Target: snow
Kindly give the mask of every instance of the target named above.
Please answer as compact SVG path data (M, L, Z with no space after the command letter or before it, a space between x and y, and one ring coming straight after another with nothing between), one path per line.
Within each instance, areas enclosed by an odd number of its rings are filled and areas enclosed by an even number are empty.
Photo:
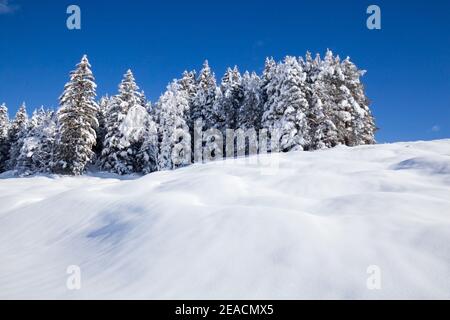
M437 141L387 144L260 156L277 159L279 166L268 171L256 163L258 158L230 160L195 165L173 171L156 172L146 176L119 176L99 173L76 177L40 176L18 179L7 173L0 175L0 298L55 298L60 299L117 298L192 299L199 298L294 299L315 298L359 299L398 298L411 299L450 299L450 139ZM66 289L67 269L71 264L81 267L81 290ZM368 267L374 265L381 271L381 290L369 290L366 285Z

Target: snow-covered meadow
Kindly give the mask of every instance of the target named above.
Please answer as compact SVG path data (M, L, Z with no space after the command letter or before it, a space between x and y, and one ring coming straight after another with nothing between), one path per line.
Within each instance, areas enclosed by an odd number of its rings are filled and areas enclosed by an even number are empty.
M50 177L12 178L6 173L0 176L0 298L55 298L59 299L124 298L180 299L189 298L304 299L450 298L450 140L387 144L349 148L343 147L313 152L298 152L261 156L266 164L269 157L278 163L278 171L242 159L195 165L174 171L161 171L142 177L122 177L98 174L76 177ZM81 290L70 290L66 287L67 269L71 264L81 267ZM381 290L368 290L368 267L374 265L381 271Z

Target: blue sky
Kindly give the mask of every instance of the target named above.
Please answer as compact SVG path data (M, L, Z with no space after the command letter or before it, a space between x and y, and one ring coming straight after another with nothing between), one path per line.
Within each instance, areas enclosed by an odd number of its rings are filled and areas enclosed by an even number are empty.
M22 101L26 101L29 111L41 105L55 107L69 73L84 53L88 54L98 85L98 94L114 94L125 70L131 67L140 86L152 101L156 100L170 80L177 77L186 69L200 69L204 59L208 59L219 80L227 66L237 65L242 70L262 71L265 57L269 55L281 60L285 55L302 55L307 51L324 53L327 48L344 57L349 55L359 67L368 70L364 80L380 130L377 135L378 142L450 138L450 1L357 1L347 0L337 1L265 0L191 1L134 0L120 1L92 0L0 0L0 102L6 102L12 116ZM82 15L82 29L73 31L66 28L66 9L71 3L80 6ZM367 30L366 25L366 9L371 3L381 7L382 30Z

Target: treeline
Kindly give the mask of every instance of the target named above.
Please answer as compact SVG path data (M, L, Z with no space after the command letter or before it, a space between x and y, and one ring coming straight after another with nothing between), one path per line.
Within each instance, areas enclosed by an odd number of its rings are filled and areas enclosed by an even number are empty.
M7 107L3 104L0 108L0 172L11 170L21 176L39 173L53 173L73 175L80 175L91 165L97 165L100 170L121 174L140 173L146 174L158 170L169 170L202 160L202 155L214 153L226 156L236 156L237 152L230 152L217 143L223 139L230 139L233 147L236 139L234 132L244 133L244 149L248 154L262 150L263 146L270 151L314 150L343 145L352 146L375 143L374 134L376 128L361 78L364 73L348 58L342 60L328 50L323 60L318 54L313 58L309 51L303 59L289 56L279 63L268 57L262 75L248 72L241 74L237 67L227 69L219 85L206 60L200 72L184 72L181 78L172 81L156 103L150 103L138 86L130 69L124 76L117 94L111 97L105 96L96 102L96 84L86 55L70 75L70 81L65 85L57 112L42 108L35 110L29 120L24 104L19 109L14 120L9 121ZM251 140L260 137L254 149L249 146ZM272 142L262 142L261 137L268 137Z

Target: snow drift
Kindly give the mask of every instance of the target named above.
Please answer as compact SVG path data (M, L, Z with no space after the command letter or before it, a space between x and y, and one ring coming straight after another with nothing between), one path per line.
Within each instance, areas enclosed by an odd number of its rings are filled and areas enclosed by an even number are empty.
M178 299L191 298L301 299L306 298L370 299L385 298L450 298L450 140L401 143L350 148L344 147L314 152L295 152L265 157L277 157L279 168L269 174L247 159L229 160L192 166L174 171L158 172L142 177L122 177L98 174L79 177L37 177L18 179L3 174L0 183L0 298L55 298L59 299L122 298ZM81 290L67 290L67 268L70 264L81 267ZM367 289L367 267L377 265L381 272L381 290Z

